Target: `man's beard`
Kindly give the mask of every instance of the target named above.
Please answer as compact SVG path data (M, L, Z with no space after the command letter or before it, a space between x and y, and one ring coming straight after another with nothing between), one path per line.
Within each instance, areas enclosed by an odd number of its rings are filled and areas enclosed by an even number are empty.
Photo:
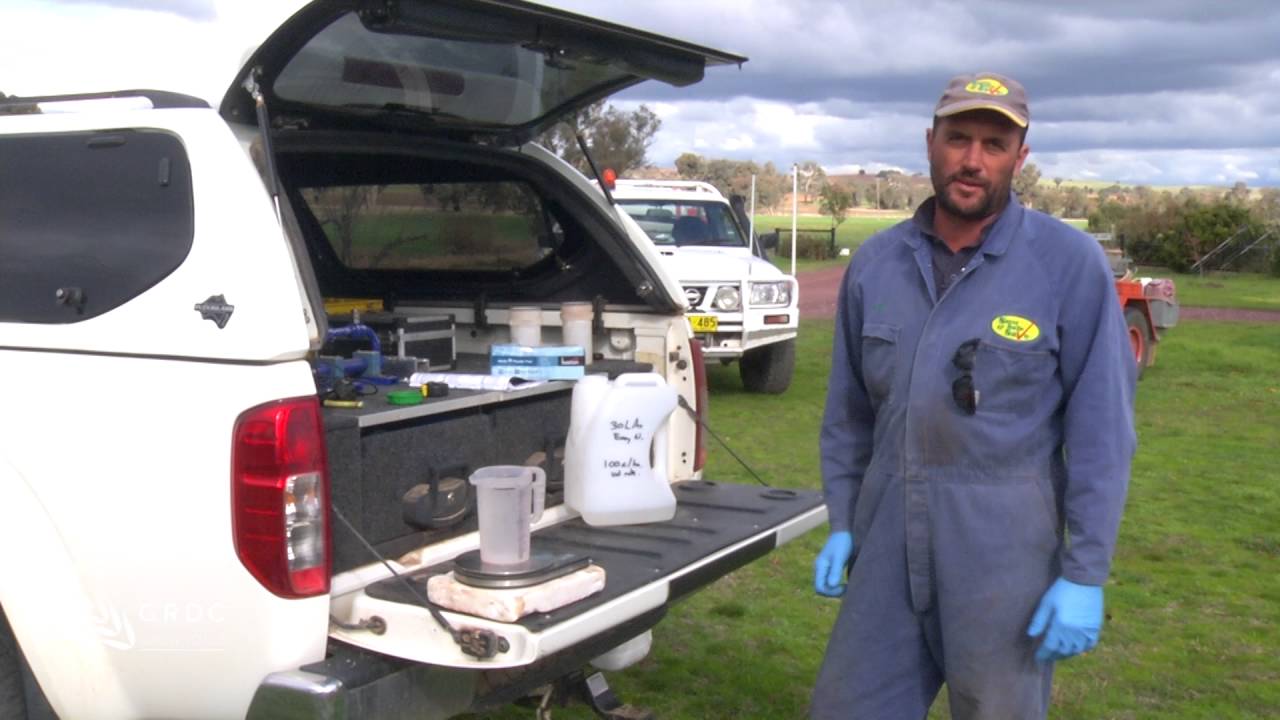
M1002 211L1007 204L1010 182L998 183L986 183L982 203L967 209L958 206L946 191L953 182L962 177L973 177L964 173L956 173L944 179L940 177L937 170L931 167L931 177L937 204L949 214L960 219L974 222L983 220Z

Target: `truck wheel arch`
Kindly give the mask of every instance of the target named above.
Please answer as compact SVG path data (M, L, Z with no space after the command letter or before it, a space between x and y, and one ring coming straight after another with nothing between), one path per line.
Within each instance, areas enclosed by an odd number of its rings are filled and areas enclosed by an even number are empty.
M43 720L56 718L52 707L26 661L8 623L4 610L0 606L0 717L22 720Z
M20 650L11 632L2 607L0 607L0 717L11 718L27 718L26 706Z
M0 611L5 619L0 635L7 631L14 642L15 660L21 674L30 672L35 692L27 691L28 704L34 698L43 699L61 717L78 717L103 712L104 708L126 709L131 706L103 644L98 639L89 611L89 599L58 533L30 486L11 464L0 457L0 546L8 548L39 548L39 553L11 550L0 556ZM55 620L36 618L54 612ZM76 667L76 673L65 673L66 667ZM11 671L0 664L0 673Z

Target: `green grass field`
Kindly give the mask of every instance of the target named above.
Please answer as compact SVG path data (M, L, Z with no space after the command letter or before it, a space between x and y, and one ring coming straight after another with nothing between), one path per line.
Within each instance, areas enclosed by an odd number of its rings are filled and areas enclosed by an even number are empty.
M1185 323L1167 336L1159 361L1140 384L1137 412L1141 442L1108 598L1109 623L1103 645L1089 657L1061 664L1055 695L1054 718L1267 718L1280 706L1280 478L1274 445L1280 420L1280 382L1273 365L1280 352L1280 326ZM795 448L793 453L750 453L759 473L783 485L818 486L816 439L824 393L829 322L804 326L804 379L784 396L776 432L760 421L760 398L740 392L731 368L718 369L713 380L712 419L738 450L784 446ZM683 638L739 597L786 598L778 607L785 625L798 628L831 622L835 610L812 595L808 585L809 562L821 543L821 533L814 533L771 557L774 567L749 567L713 590L721 596L695 598L689 605L702 604L702 618L691 618ZM787 702L755 698L724 714L671 713L670 717L802 717L804 689L786 689ZM813 674L822 648L797 637L783 647ZM712 451L712 475L750 482L725 453ZM765 623L769 609L761 607L750 615ZM764 641L778 641L772 628L764 628ZM730 700L723 696L706 702L708 709ZM762 670L760 682L766 683L773 670ZM729 667L726 682L739 672ZM745 624L739 634L753 635ZM940 708L932 717L948 717Z
M901 222L908 214L897 216L851 216L837 227L836 242L838 247L854 249L873 234ZM780 236L786 237L790 231L792 220L791 215L756 215L755 220L755 230L758 234L770 232L780 228ZM797 218L797 229L830 229L832 219L827 216L804 215ZM828 260L815 260L797 259L796 268L800 272L848 263L847 257ZM770 257L776 266L789 272L791 267L789 252L785 254L770 253Z
M535 230L526 218L518 215L487 212L463 213L384 212L361 215L351 227L350 257L343 258L342 234L336 222L323 223L331 246L339 258L355 269L505 269L528 266L542 257Z
M1139 385L1137 410L1140 444L1107 600L1108 621L1098 650L1058 666L1053 719L1219 719L1274 718L1280 705L1280 471L1275 445L1280 419L1280 382L1275 363L1280 354L1280 325L1184 322L1166 337L1156 364ZM815 596L811 588L811 563L826 534L818 529L677 605L656 629L654 650L642 664L609 677L626 701L652 709L660 719L801 718L838 603ZM824 400L832 322L808 320L802 325L796 381L783 396L750 395L742 391L735 366L712 368L710 425L770 483L790 487L819 488L817 436ZM750 477L713 441L707 477L718 480L750 483ZM582 706L556 712L555 718L593 718ZM531 712L510 710L486 718L527 717ZM929 717L948 718L943 699Z
M911 215L904 213L899 215L885 216L851 216L837 227L836 243L839 248L855 249L864 241L875 233L893 226ZM781 228L780 235L787 238L791 227L791 215L757 215L755 219L755 229L758 234ZM849 258L839 258L828 260L811 260L798 258L796 262L797 273L847 264ZM797 218L797 229L829 229L832 223L829 216L802 215ZM770 258L776 266L788 272L791 268L790 257L789 253L771 253ZM1088 222L1083 219L1068 219L1064 221L1083 230Z
M1141 268L1139 274L1174 278L1178 299L1181 305L1200 307L1218 307L1280 311L1280 279L1261 274L1216 272L1203 276L1192 274L1171 274L1159 268Z

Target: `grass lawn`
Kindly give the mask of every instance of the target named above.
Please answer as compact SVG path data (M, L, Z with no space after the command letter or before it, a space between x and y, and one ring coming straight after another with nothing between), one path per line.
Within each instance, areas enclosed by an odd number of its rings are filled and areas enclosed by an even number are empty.
M1159 268L1141 268L1139 274L1174 278L1179 303L1186 306L1231 308L1280 311L1280 279L1262 274L1248 273L1215 272L1202 276L1195 274L1173 274Z
M905 213L899 216L850 216L836 229L836 247L854 249L874 233L897 224L909 216ZM770 232L781 227L780 236L789 236L792 220L790 215L756 215L755 220L755 229L758 234ZM829 229L832 223L829 216L802 215L797 218L797 229ZM810 260L797 258L797 272L846 264L848 258L839 258L828 260ZM776 266L788 272L791 266L789 253L784 255L771 253L770 256Z
M1275 717L1280 701L1280 471L1275 445L1280 419L1280 379L1274 369L1280 352L1280 326L1185 322L1164 341L1158 362L1140 382L1137 409L1140 446L1107 600L1108 623L1097 651L1058 666L1053 719L1234 719ZM811 588L811 561L826 536L823 529L804 536L677 605L655 630L654 650L644 662L609 678L625 701L650 708L663 720L801 718L838 603L816 597ZM816 440L824 398L832 322L807 320L802 326L796 381L782 397L743 393L735 366L712 368L711 426L771 484L813 488L820 487ZM752 482L750 476L713 442L707 477L725 481ZM581 706L556 711L555 718L594 717ZM532 712L509 710L485 718L525 718ZM942 699L929 717L948 718Z
M886 216L850 216L837 228L836 243L838 248L856 249L860 244L873 234L897 224L911 215L903 211L902 215ZM766 233L781 227L780 236L787 237L791 227L791 215L756 215L755 220L755 229L758 234ZM802 272L847 264L848 258L837 258L829 260L813 260L797 258L796 264L797 272ZM802 215L797 218L797 229L829 229L832 223L829 216ZM770 257L776 266L789 273L791 267L789 253L783 254L771 253ZM1066 219L1067 223L1084 231L1087 225L1087 219Z
M322 224L332 248L341 261L356 269L481 269L504 270L529 266L542 257L535 229L526 217L510 213L425 212L370 212L357 217L350 228L351 238L350 257L343 257L342 232L334 221Z

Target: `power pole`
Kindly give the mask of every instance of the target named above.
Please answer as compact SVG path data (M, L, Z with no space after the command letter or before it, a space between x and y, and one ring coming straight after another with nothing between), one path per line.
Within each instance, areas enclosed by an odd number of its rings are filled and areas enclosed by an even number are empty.
M798 239L797 235L798 215L798 178L799 170L798 165L793 163L792 215L791 256L791 274L794 278L796 274L796 264Z

